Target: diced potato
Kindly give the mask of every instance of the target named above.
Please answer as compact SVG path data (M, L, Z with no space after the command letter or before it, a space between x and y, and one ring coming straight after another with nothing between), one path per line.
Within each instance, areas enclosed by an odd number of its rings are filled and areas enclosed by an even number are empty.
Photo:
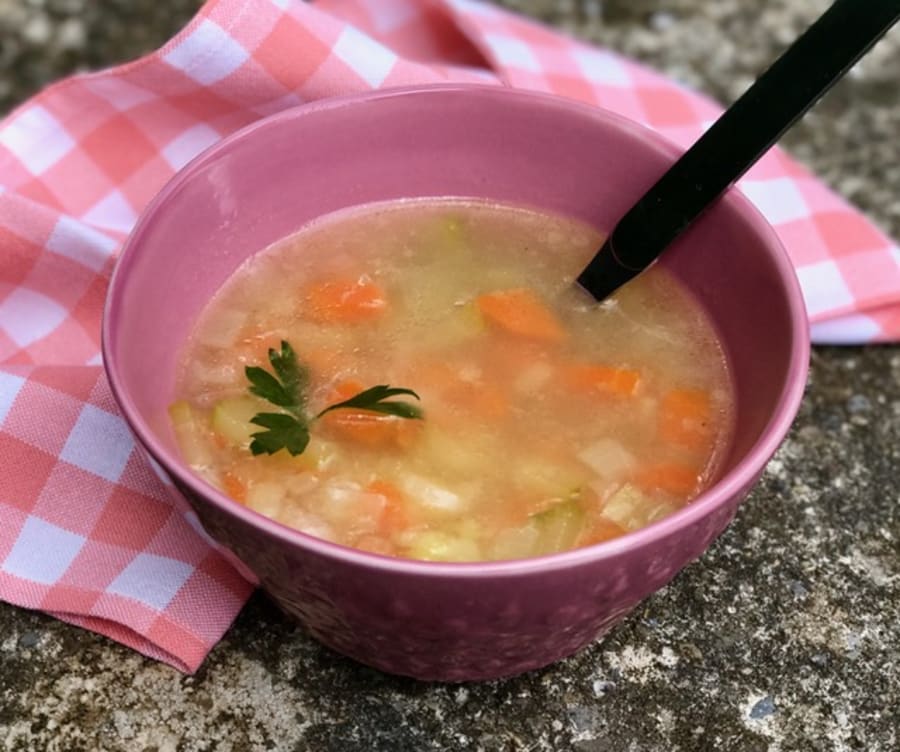
M291 455L287 450L281 450L272 455L262 454L255 456L247 455L246 460L250 463L249 467L255 468L260 472L276 476L296 474L301 473L308 477L312 472L318 472L326 469L336 458L337 452L334 444L314 437L300 455ZM289 490L293 495L294 491L293 484ZM255 431L264 429L253 426ZM303 488L305 484L300 482L299 486ZM251 478L255 477L251 471Z
M458 562L477 561L483 558L478 544L473 540L451 535L440 531L424 531L414 536L406 553L411 558L434 561L454 561Z
M254 398L249 396L224 399L217 403L212 410L211 424L214 431L221 437L235 446L244 447L248 446L251 441L252 434L265 429L250 423L251 419L259 412L272 411L265 404Z
M568 549L575 546L584 528L586 516L578 500L574 498L558 503L547 509L531 516L531 520L537 529L538 535L534 551L535 555L543 555Z
M207 470L212 464L212 449L206 437L206 428L199 413L193 409L187 401L179 401L172 404L168 410L178 445L185 460L192 468L201 472Z

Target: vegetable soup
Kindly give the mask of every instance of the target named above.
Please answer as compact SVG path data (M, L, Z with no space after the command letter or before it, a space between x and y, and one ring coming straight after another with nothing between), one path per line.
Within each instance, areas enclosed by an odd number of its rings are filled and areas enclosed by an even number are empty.
M602 241L600 233L570 219L487 202L430 199L371 205L327 216L247 260L208 304L185 351L170 416L184 457L196 472L235 500L286 525L323 539L385 555L429 560L468 561L532 557L604 541L648 525L689 503L714 477L732 433L733 394L725 358L707 316L668 273L656 266L599 305L572 282Z

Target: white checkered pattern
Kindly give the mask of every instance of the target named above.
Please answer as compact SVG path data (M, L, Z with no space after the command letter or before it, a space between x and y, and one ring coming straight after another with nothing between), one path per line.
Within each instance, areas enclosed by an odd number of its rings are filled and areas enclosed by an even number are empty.
M36 105L19 113L0 129L0 143L12 153L34 174L41 174L75 147L75 142L60 123L43 107Z
M128 565L108 587L108 592L132 598L158 610L164 610L193 572L193 567L174 559L141 552Z
M249 54L240 44L217 24L208 20L204 20L170 52L163 57L168 64L182 71L200 85L209 85L220 81L233 73L247 61Z
M42 584L51 584L59 580L85 544L86 538L56 526L37 517L29 516L22 527L13 547L0 568L7 573Z
M0 326L18 347L24 348L45 337L62 324L68 316L68 311L48 296L24 287L19 287L11 292L0 304Z

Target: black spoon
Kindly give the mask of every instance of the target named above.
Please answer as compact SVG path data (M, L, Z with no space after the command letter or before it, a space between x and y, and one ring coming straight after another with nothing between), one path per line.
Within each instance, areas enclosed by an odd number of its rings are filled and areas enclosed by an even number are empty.
M662 251L778 140L849 68L873 46L900 17L900 0L836 0L830 8L741 96L617 223L610 235L576 281L596 299L601 301L652 263Z

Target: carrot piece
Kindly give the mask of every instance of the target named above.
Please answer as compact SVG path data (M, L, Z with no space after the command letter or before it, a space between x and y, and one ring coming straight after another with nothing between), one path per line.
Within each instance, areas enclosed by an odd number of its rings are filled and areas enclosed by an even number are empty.
M519 288L498 291L481 295L476 298L476 305L487 321L513 335L546 342L556 343L566 339L566 332L556 315L541 300L534 291L526 288Z
M329 374L334 372L340 359L340 351L333 348L316 347L303 349L302 360L318 378L323 374ZM349 397L353 395L346 395Z
M361 445L372 447L396 447L404 449L409 448L418 436L422 426L422 421L406 419L365 410L341 409L323 415L321 421L333 434ZM348 380L338 384L333 393L329 404L345 400L362 391L363 387L359 382Z
M333 435L352 441L358 444L375 448L394 447L405 449L413 444L419 432L419 421L408 420L394 416L382 415L365 411L354 412L341 410L323 416L322 421L328 425Z
M247 490L245 485L237 476L230 472L226 472L223 477L224 490L227 495L238 502L244 503L246 500Z
M392 483L382 480L376 480L369 484L367 491L382 496L386 501L383 514L380 523L380 531L382 535L388 535L405 530L410 523L407 507L402 492Z
M329 404L346 400L361 392L364 388L361 382L354 379L345 379L334 386L329 396Z
M681 464L673 463L662 463L641 468L635 475L634 481L638 486L647 491L660 490L674 495L685 496L692 493L699 484L700 478L695 469Z
M585 541L583 545L590 545L610 540L625 534L626 530L614 522L602 516L598 516L592 522L591 528L586 536Z
M387 309L388 302L383 289L366 275L355 278L344 278L328 280L314 284L307 288L303 296L303 312L308 318L321 323L358 323L376 318Z
M633 396L640 381L640 372L636 370L616 368L602 365L578 363L573 363L565 365L560 371L565 384L571 391L582 394L611 394L619 396Z
M673 389L663 397L660 407L658 429L660 437L666 441L690 448L700 449L707 445L711 437L710 423L711 407L709 394L705 391L697 389Z

